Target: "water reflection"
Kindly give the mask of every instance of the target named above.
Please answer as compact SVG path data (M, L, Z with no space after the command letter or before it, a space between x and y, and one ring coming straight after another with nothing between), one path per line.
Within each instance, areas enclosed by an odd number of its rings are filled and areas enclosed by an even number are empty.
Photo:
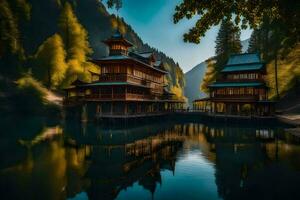
M70 122L60 124L42 121L35 121L35 126L29 125L12 129L1 136L1 147L0 190L3 195L1 199L150 199L295 199L300 197L297 191L300 180L300 147L298 139L284 132L284 127L273 127L253 125L237 125L215 124L196 122L191 123L187 122L183 123L168 121L161 123L128 125L124 127L103 127L92 124L81 124Z

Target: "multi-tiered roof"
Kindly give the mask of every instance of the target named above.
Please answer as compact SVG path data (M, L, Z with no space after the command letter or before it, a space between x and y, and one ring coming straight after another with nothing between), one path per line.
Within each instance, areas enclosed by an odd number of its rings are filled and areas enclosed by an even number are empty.
M261 61L259 54L255 53L249 53L245 54L236 54L231 56L221 72L221 79L218 80L214 83L208 86L211 88L232 87L265 87L266 85L263 79L259 79L255 78L251 79L238 79L234 80L227 78L229 74L240 74L255 73L259 73L260 75L264 75L266 74L266 70L265 63Z

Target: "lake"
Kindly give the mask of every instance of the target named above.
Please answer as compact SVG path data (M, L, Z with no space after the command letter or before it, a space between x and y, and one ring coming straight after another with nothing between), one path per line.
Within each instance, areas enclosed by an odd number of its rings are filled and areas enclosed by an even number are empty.
M142 199L162 199L166 200L189 199L300 199L299 187L300 183L300 140L287 133L284 126L278 123L237 123L233 124L199 120L172 120L164 119L145 122L116 123L110 126L92 123L80 123L76 121L59 121L40 118L12 118L6 119L1 119L0 126L1 137L0 144L1 151L0 174L0 183L1 199L115 199L119 200Z

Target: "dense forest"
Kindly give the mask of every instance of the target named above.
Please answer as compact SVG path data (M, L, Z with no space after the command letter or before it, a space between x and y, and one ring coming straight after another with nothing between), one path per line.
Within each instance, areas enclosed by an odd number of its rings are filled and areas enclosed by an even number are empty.
M98 0L23 0L1 0L0 3L0 68L0 79L1 83L0 92L0 109L9 107L12 103L11 107L17 110L32 111L36 105L43 104L44 95L49 95L48 88L52 91L59 92L63 88L67 86L78 77L83 80L89 80L88 70L95 70L95 66L88 61L89 59L103 57L108 53L106 48L102 41L110 36L116 30L117 26L127 39L132 42L136 47L131 50L142 52L153 51L157 59L163 61L165 69L169 72L167 79L169 86L169 90L173 92L178 96L183 96L184 80L182 71L179 65L174 60L163 53L145 43L123 19L107 12L106 8L102 2ZM35 101L31 101L32 97L24 98L30 94L35 95ZM16 98L21 96L22 102L14 102Z

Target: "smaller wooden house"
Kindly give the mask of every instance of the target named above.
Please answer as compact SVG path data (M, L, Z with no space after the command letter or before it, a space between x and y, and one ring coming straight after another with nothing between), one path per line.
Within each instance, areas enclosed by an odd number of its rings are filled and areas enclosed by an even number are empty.
M266 65L260 58L259 54L255 53L246 53L244 54L238 54L230 56L229 60L222 70L220 75L215 82L208 86L209 88L209 97L202 99L198 99L194 101L193 105L195 109L216 113L220 113L234 115L251 115L266 116L274 114L274 103L268 99L268 88L265 81L266 71Z

